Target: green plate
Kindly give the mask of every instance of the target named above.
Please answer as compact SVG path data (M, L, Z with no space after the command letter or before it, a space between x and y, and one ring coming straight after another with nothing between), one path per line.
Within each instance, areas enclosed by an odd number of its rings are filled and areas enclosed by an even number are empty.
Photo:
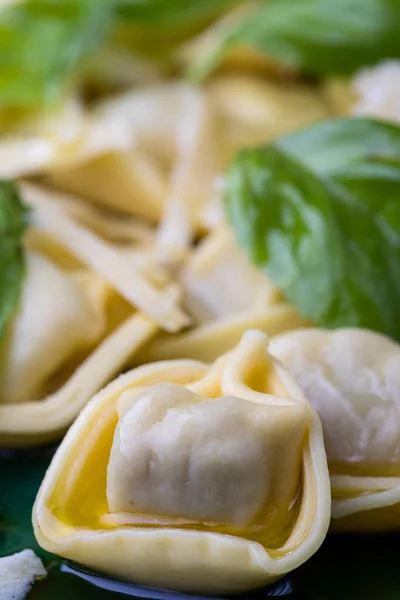
M24 452L1 452L0 457L0 557L30 548L41 556L49 572L48 578L34 584L28 600L122 600L129 597L146 598L157 600L189 600L195 597L149 589L105 579L83 570L41 550L36 544L31 525L31 510L36 493L52 455L53 449L41 449ZM256 599L274 596L283 596L289 600L400 600L400 571L399 567L400 549L400 534L382 536L359 536L339 535L329 536L317 554L306 564L274 588L251 594L246 597Z

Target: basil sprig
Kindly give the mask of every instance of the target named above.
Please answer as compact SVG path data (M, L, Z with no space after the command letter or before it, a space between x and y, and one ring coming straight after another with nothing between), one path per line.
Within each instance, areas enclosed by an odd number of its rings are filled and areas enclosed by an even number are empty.
M400 44L398 40L398 33L400 26L400 0L259 0L256 8L247 17L243 18L226 31L209 46L208 50L191 69L193 77L199 79L208 74L232 47L239 45L249 45L291 67L314 74L321 75L350 74L362 67L373 64L385 59L400 57Z
M26 228L28 219L28 209L23 203L15 186L12 182L0 180L0 337L8 320L16 308L20 295L25 273L25 259L22 244L22 238Z
M357 326L383 332L400 341L400 146L400 128L388 123L362 119L328 120L263 148L241 152L233 162L227 176L226 204L228 216L239 244L245 247L254 263L263 269L303 316L324 327Z

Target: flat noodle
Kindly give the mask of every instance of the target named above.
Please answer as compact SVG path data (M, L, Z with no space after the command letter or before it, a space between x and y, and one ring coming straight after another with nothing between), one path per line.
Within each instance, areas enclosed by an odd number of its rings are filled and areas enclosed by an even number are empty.
M199 214L199 210L205 202L213 196L213 181L217 176L221 168L216 147L216 125L211 106L206 97L198 92L192 92L185 97L183 107L183 115L177 136L177 158L172 177L171 188L165 204L164 213L158 233L158 252L161 259L172 262L179 262L184 258L193 238L196 224Z
M135 146L129 153L113 157L114 166L110 165L111 157L103 160L95 172L95 166L83 165L77 172L64 170L55 172L51 175L52 179L67 187L76 185L74 190L102 203L157 221L162 218L159 236L159 254L162 260L173 261L184 256L201 216L201 212L217 192L215 181L221 170L221 164L215 118L210 102L205 94L190 86L179 84L168 84L125 94L99 105L95 110L96 119L119 122L131 133L132 142ZM169 173L169 182L163 179L163 170ZM106 184L111 189L107 192L103 189ZM131 178L135 178L135 185L131 185ZM127 165L124 173L122 162Z
M47 174L46 180L52 185L64 191L73 193L93 201L110 209L116 209L130 215L135 215L152 221L157 222L161 214L167 188L166 176L153 158L147 155L143 148L140 152L136 147L124 152L111 152L78 165L63 165Z
M138 248L137 246L126 246L120 250L127 258L129 260L133 261L137 269L151 282L157 287L164 288L168 286L169 293L175 293L171 290L175 289L177 303L181 296L181 290L179 284L171 281L169 272L161 265L158 262L155 255L153 246L151 247L142 246Z
M58 145L54 160L49 168L69 167L77 165L112 151L127 151L133 144L131 132L124 127L124 123L113 116L98 115L96 111L89 112L84 109L82 102L78 101L74 102L72 97L66 104L60 119L56 114L51 119L44 117L38 125L38 129L45 132L50 137L54 138ZM75 129L75 135L71 137L71 131Z
M237 343L248 329L258 329L269 335L274 335L286 331L311 325L302 318L294 307L286 303L280 303L265 307L264 310L255 310L235 315L231 317L217 320L195 327L188 331L175 335L160 335L140 352L135 359L134 364L139 364L174 358L192 358L208 362L215 360L217 356L227 351Z
M153 243L154 233L152 227L145 223L126 215L121 215L99 208L73 196L59 195L56 203L66 209L73 218L86 227L88 227L101 236L113 242L123 242L138 243L144 245L149 245Z
M336 498L344 497L352 494L357 495L380 492L389 490L396 486L400 486L400 478L392 477L354 477L346 475L331 475L331 484L333 495Z
M52 194L29 184L23 184L22 189L23 196L26 200L35 210L36 219L44 230L52 233L68 248L70 252L103 276L106 281L128 301L150 316L168 331L177 331L188 323L188 318L177 306L175 295L171 298L170 294L156 290L140 273L135 267L132 261L127 261L119 250L108 244L99 237L74 221L59 207L52 203Z
M182 109L185 98L193 93L194 88L180 83L178 84L170 84L156 85L139 91L135 90L126 93L99 104L93 113L98 122L106 121L124 124L125 129L134 134L133 140L137 147L142 146L151 153L171 160L176 149L176 136L182 117Z

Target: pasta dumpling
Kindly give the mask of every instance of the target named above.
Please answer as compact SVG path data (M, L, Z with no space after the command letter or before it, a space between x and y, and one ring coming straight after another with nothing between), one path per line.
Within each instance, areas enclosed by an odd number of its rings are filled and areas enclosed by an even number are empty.
M262 307L282 301L282 296L279 291L261 271L255 268L236 244L232 234L227 227L220 227L212 233L199 245L185 264L180 278L184 293L185 302L189 310L199 323L234 315L238 313L245 312L252 308Z
M222 74L209 84L209 94L224 122L226 130L226 139L230 146L231 152L243 147L258 145L274 139L288 132L325 118L329 115L329 108L323 97L317 89L302 83L294 82L287 79L282 83L279 79L265 78L240 74Z
M330 471L333 501L332 506L333 526L342 529L382 529L398 527L400 512L400 399L399 385L400 379L400 346L383 335L368 330L345 328L333 331L313 329L290 332L277 336L271 340L271 351L289 370L319 414L324 428L324 438Z
M166 191L166 181L161 169L157 169L157 165L146 159L142 152L132 149L128 152L109 152L90 161L86 161L71 168L55 169L48 174L47 181L52 185L98 202L110 208L134 214L156 221L160 216Z
M295 307L284 300L283 295L272 283L265 274L255 268L236 244L232 234L226 226L220 226L207 236L194 250L179 274L179 280L183 293L183 302L187 310L194 318L197 325L190 330L181 332L176 335L161 334L144 348L135 358L135 362L145 362L183 357L212 361L238 343L245 330L256 328L270 335L300 327L306 327L308 323L299 313Z
M283 416L280 407L268 407L231 396L218 398L211 402L176 384L158 384L138 398L134 392L120 400L133 401L131 406L121 417L115 433L108 466L107 491L108 507L113 513L133 510L184 518L196 522L223 522L234 528L245 527L256 520L265 505L274 483L278 482L280 502L287 507L296 495L301 457L300 449L307 421L307 409L304 405L290 406ZM279 464L274 460L284 439L287 456L285 480L281 480ZM226 473L221 477L221 463Z
M191 360L167 361L139 367L121 376L92 399L64 438L45 477L34 506L33 523L37 540L45 549L117 578L189 592L222 594L237 593L266 585L301 564L315 552L324 539L330 518L330 497L328 473L319 419L290 377L267 353L267 338L260 331L248 331L238 346L211 365Z
M40 397L42 383L70 358L76 352L97 342L105 331L106 326L105 305L105 289L93 274L91 283L100 287L95 299L94 294L89 295L87 286L83 286L78 279L62 270L59 266L43 254L32 252L27 252L27 274L24 284L19 309L9 325L5 338L1 343L0 389L1 393L0 402L21 402Z
M39 231L32 231L26 243L26 275L18 308L6 328L0 343L0 446L11 447L42 443L60 436L77 415L90 396L114 375L140 343L150 338L158 328L151 319L134 311L103 278L70 255L67 250Z

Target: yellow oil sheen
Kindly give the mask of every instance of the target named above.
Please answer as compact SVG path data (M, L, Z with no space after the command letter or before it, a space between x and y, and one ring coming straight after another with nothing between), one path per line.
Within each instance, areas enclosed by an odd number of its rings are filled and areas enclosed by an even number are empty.
M57 486L49 500L49 508L58 519L68 527L92 529L113 529L119 527L147 527L151 528L164 527L212 532L237 536L258 542L267 548L276 549L282 547L290 535L299 512L302 484L300 471L296 497L291 500L290 506L281 506L267 505L254 523L244 528L237 529L228 524L192 522L187 524L172 523L167 525L157 523L157 515L135 514L135 525L115 523L109 513L106 494L107 482L107 468L115 429L118 422L117 398L112 403L93 417L82 435L82 443L79 447L79 452L71 452ZM159 516L165 522L169 517ZM155 524L147 523L151 519ZM143 524L140 522L143 516Z

